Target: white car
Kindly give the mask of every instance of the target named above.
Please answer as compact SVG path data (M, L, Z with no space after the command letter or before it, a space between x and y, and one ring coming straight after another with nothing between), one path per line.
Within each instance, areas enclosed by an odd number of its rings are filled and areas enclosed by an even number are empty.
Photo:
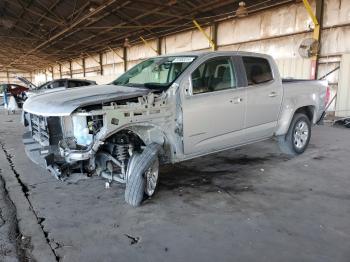
M31 96L39 94L46 93L54 92L71 88L93 85L97 85L98 84L94 81L87 80L81 79L71 79L67 78L61 79L57 79L50 81L47 82L39 86L35 86L35 85L25 78L21 77L17 77L17 79L21 81L27 85L30 89L31 90L25 92L27 97L31 97Z

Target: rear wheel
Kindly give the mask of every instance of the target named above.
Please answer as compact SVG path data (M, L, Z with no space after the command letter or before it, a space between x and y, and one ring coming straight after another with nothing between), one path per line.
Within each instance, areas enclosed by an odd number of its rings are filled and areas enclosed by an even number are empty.
M284 136L279 136L278 138L279 146L282 152L291 155L297 155L303 153L306 149L309 143L311 135L311 123L309 119L306 115L301 113L296 113L293 118L287 134Z

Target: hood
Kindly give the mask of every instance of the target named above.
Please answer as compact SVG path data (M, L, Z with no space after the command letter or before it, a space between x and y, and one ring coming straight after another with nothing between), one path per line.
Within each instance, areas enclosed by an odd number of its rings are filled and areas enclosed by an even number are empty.
M96 85L94 86L87 86L64 90L50 93L38 94L27 99L23 106L23 111L33 114L44 116L68 116L75 110L80 107L95 104L112 101L132 98L148 94L152 90L141 88L136 88L112 85Z
M26 92L26 94L28 98L32 96L46 93L58 92L63 90L64 89L66 88L64 87L55 87L57 88L45 89L32 89Z
M26 78L17 76L16 79L17 79L25 84L26 84L29 88L34 89L38 87L35 85L27 79Z

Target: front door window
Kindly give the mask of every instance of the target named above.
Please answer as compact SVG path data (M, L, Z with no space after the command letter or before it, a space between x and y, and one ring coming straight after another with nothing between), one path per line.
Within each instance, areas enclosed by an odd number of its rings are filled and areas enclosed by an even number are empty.
M237 86L236 76L234 68L231 61L231 58L227 57L221 57L206 61L201 65L193 72L191 76L192 80L192 91L194 95L202 93L212 92L217 91L234 88Z

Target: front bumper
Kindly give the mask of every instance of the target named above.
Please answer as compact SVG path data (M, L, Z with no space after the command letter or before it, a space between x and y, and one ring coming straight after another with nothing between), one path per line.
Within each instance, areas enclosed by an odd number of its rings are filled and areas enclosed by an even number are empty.
M59 144L59 148L60 156L64 158L66 163L74 163L80 161L89 160L93 159L95 154L97 150L103 142L99 141L93 141L91 145L86 148L82 149L71 149L63 139Z
M60 147L60 153L67 163L73 163L79 161L87 160L91 158L94 154L92 148L90 148L83 150L75 150L67 148L64 148Z

